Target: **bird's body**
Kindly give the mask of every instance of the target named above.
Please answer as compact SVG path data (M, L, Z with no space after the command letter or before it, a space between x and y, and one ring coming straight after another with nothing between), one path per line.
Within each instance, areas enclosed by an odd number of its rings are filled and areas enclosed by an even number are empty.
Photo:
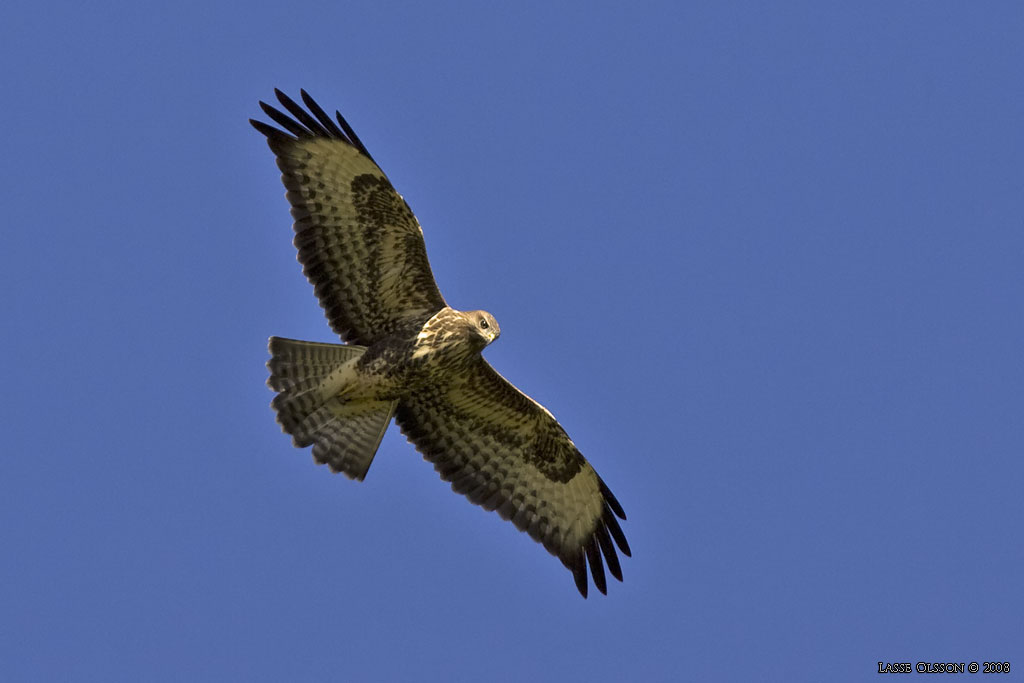
M458 493L509 520L543 544L573 572L578 589L586 597L588 563L596 586L606 592L602 556L613 576L622 580L615 545L628 556L630 549L615 518L625 518L622 508L552 415L498 374L484 359L481 352L501 334L497 322L487 311L457 311L446 304L432 277L419 223L340 114L337 126L307 94L302 93L308 112L278 91L278 98L294 119L261 101L264 111L287 132L253 120L276 155L294 217L298 257L335 331L349 344L327 344L271 337L268 385L278 393L272 403L282 427L299 447L313 446L313 458L354 479L364 478L391 418Z

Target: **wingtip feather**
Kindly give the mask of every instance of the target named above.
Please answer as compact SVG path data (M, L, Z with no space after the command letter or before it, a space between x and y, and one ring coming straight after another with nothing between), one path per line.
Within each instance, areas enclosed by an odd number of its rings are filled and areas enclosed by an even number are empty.
M621 551L626 556L631 557L631 551L628 543L622 530L610 508L606 508L603 517L605 525Z
M300 97L303 102L316 118L323 127L328 131L330 136L342 140L346 139L344 134L337 126L320 106L304 89L300 89Z
M586 562L582 549L567 565L572 573L577 588L582 597L586 599L588 595L588 582L586 570Z
M598 477L599 488L603 497L616 515L622 520L626 520L626 515L621 505L614 495L601 478Z
M601 550L606 562L609 571L619 582L623 582L623 577L621 567L613 544L605 525L599 524L596 534Z
M304 89L300 89L300 98L309 111L278 88L274 88L274 93L279 103L289 114L283 112L272 105L260 100L259 105L263 112L285 131L280 130L265 123L250 119L251 124L271 141L286 139L294 140L300 138L321 137L340 140L351 145L372 162L376 163L361 140L340 113L336 111L337 125L329 116Z
M607 595L607 587L603 564L601 558L601 554L597 546L598 542L593 536L586 546L586 556L590 566L592 576L595 586L602 594Z

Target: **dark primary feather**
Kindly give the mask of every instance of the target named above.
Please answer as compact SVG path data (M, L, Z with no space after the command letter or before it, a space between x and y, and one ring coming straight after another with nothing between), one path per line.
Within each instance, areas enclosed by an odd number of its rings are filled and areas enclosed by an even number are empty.
M344 141L361 152L365 156L373 162L372 157L353 129L339 112L335 113L340 129L323 109L304 89L300 89L300 97L313 116L308 113L288 95L275 88L275 94L281 104L294 118L291 117L263 101L258 102L261 109L273 120L297 138L314 137L316 136ZM260 132L268 137L281 133L272 127L253 119L248 120Z
M337 127L326 113L303 88L300 92L302 100L310 110L329 132L331 137L343 139L344 135Z
M291 117L261 100L258 105L274 121L298 138L317 136L327 138L342 140L359 150L363 154L370 158L368 151L339 112L335 113L342 128L340 130L326 113L305 90L300 90L301 98L312 114L312 116L291 98L275 87L275 94L283 107L290 113ZM269 136L267 132L277 130L251 118L251 123L262 133Z
M622 577L621 568L613 545L606 526L599 524L595 535L596 535L609 570L617 580L622 581Z
M595 585L602 594L607 594L606 580L600 553L598 547L597 534L595 534L586 545L586 552Z
M259 105L264 112L275 122L284 128L293 135L299 138L310 137L311 133L297 122L293 120L283 113L271 106L261 101Z
M328 137L332 137L329 131L292 99L276 88L275 93L281 103L296 120L315 136Z

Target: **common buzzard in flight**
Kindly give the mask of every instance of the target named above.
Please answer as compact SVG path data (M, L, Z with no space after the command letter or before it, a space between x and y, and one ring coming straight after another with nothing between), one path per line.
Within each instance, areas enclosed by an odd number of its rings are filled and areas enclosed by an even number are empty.
M606 593L604 563L619 581L623 580L615 546L628 557L630 550L616 517L625 519L624 510L551 413L516 388L489 365L480 352L501 334L496 320L486 311L458 311L447 306L433 278L419 222L340 113L336 124L304 90L300 95L307 109L275 89L285 113L261 101L259 106L280 128L250 119L276 156L291 207L298 258L333 329L346 344L338 345L271 337L268 386L277 393L272 403L280 425L298 447L312 446L314 460L359 481L364 478L392 417L406 436L456 492L528 532L571 571L580 594L587 597L587 563L597 590Z

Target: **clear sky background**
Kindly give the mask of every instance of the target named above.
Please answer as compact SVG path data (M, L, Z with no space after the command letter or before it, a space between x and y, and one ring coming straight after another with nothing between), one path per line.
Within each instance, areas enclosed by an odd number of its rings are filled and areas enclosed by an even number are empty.
M8 1L0 12L3 382L0 476L0 677L5 680L172 681L869 680L883 661L1008 661L1024 672L1024 7L1019 2L825 2L551 3L53 3ZM267 336L334 340L295 259L288 209L270 151L247 122L277 86L295 95L300 87L344 113L420 218L437 280L452 306L491 310L504 332L485 357L555 414L623 503L634 557L623 561L625 582L582 601L562 565L524 534L454 494L393 427L362 485L328 473L278 430L264 385Z

